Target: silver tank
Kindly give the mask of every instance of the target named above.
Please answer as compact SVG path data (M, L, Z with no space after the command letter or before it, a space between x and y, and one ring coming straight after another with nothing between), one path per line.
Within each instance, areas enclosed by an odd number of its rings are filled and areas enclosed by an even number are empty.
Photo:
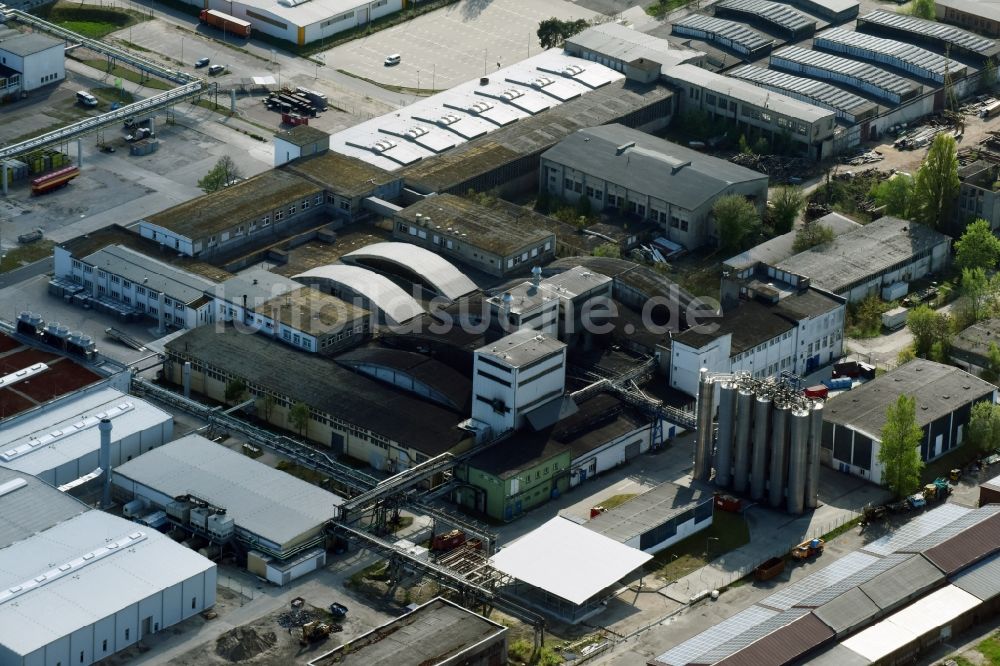
M769 396L758 396L755 402L753 432L753 447L751 461L751 483L750 496L753 501L759 501L764 497L766 488L767 470L769 443L769 420L772 404Z
M811 423L808 450L807 468L805 490L805 502L806 508L815 509L819 504L818 496L819 488L821 446L823 419L823 402L817 401L813 403L810 417Z
M807 468L808 444L810 427L809 410L800 407L792 411L790 427L789 446L787 496L787 512L794 514L803 514L805 507L805 480Z
M725 488L729 487L732 481L732 453L736 411L736 389L731 383L727 382L720 385L720 398L715 460L715 485Z
M700 377L697 402L697 428L693 475L694 480L706 482L710 479L711 471L711 460L713 429L714 385L708 380L708 370L703 367L700 371Z
M775 405L772 415L771 436L771 457L769 473L769 503L771 507L777 508L781 506L784 498L787 466L788 440L787 434L788 428L789 407L785 405Z
M749 389L744 388L739 391L737 398L736 420L734 444L733 490L738 493L746 492L750 465L750 434L754 396Z

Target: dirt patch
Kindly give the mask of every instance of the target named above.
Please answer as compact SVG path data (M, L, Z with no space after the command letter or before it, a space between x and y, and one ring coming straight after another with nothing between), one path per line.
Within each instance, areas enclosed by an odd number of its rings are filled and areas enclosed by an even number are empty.
M32 349L26 349L11 354L0 359L0 374L4 374L21 370L39 362L50 363L60 358L57 355Z
M0 353L7 352L23 345L22 343L15 339L3 334L0 334Z
M50 369L18 385L18 390L38 402L43 402L74 391L97 381L99 376L87 369L67 359L63 358L49 364Z
M277 634L273 631L259 633L251 627L237 627L219 637L216 642L216 654L233 663L243 662L254 658L273 648L277 643Z

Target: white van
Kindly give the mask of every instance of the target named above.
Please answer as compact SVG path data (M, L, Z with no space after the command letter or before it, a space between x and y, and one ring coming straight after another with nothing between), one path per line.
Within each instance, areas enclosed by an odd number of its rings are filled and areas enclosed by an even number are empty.
M77 99L80 104L86 107L95 107L99 104L98 99L88 92L86 91L78 91L76 94Z
M399 64L401 61L401 54L393 54L386 57L384 61L384 66L393 66Z

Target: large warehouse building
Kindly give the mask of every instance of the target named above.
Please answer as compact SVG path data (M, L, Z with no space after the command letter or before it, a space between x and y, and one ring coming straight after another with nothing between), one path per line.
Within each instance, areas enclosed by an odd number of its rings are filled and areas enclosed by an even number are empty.
M334 494L197 435L193 433L113 469L114 496L124 501L143 500L149 507L165 511L177 524L220 543L234 539L250 552L248 568L278 585L325 564L325 524L335 518L342 499Z
M152 529L89 508L32 476L0 468L0 647L0 664L7 666L64 666L95 663L214 605L216 590L216 565Z

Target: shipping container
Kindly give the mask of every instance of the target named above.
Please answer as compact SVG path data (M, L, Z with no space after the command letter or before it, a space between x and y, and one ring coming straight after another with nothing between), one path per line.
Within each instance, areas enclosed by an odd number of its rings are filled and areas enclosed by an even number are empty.
M891 331L897 330L905 326L909 311L903 307L897 307L882 314L882 324L885 329Z
M769 580L777 576L783 572L785 567L785 559L778 557L773 557L757 567L754 571L754 576L756 580L761 581Z
M820 384L806 388L804 391L804 395L808 398L819 399L824 399L828 397L829 389L824 385Z
M882 288L882 300L889 302L898 300L907 295L909 285L905 282L898 282L884 287Z
M226 31L226 32L246 38L250 37L251 33L251 23L216 10L207 9L200 11L199 18L201 22Z
M849 377L832 378L824 382L825 386L831 391L837 391L850 390L853 385L853 380Z

